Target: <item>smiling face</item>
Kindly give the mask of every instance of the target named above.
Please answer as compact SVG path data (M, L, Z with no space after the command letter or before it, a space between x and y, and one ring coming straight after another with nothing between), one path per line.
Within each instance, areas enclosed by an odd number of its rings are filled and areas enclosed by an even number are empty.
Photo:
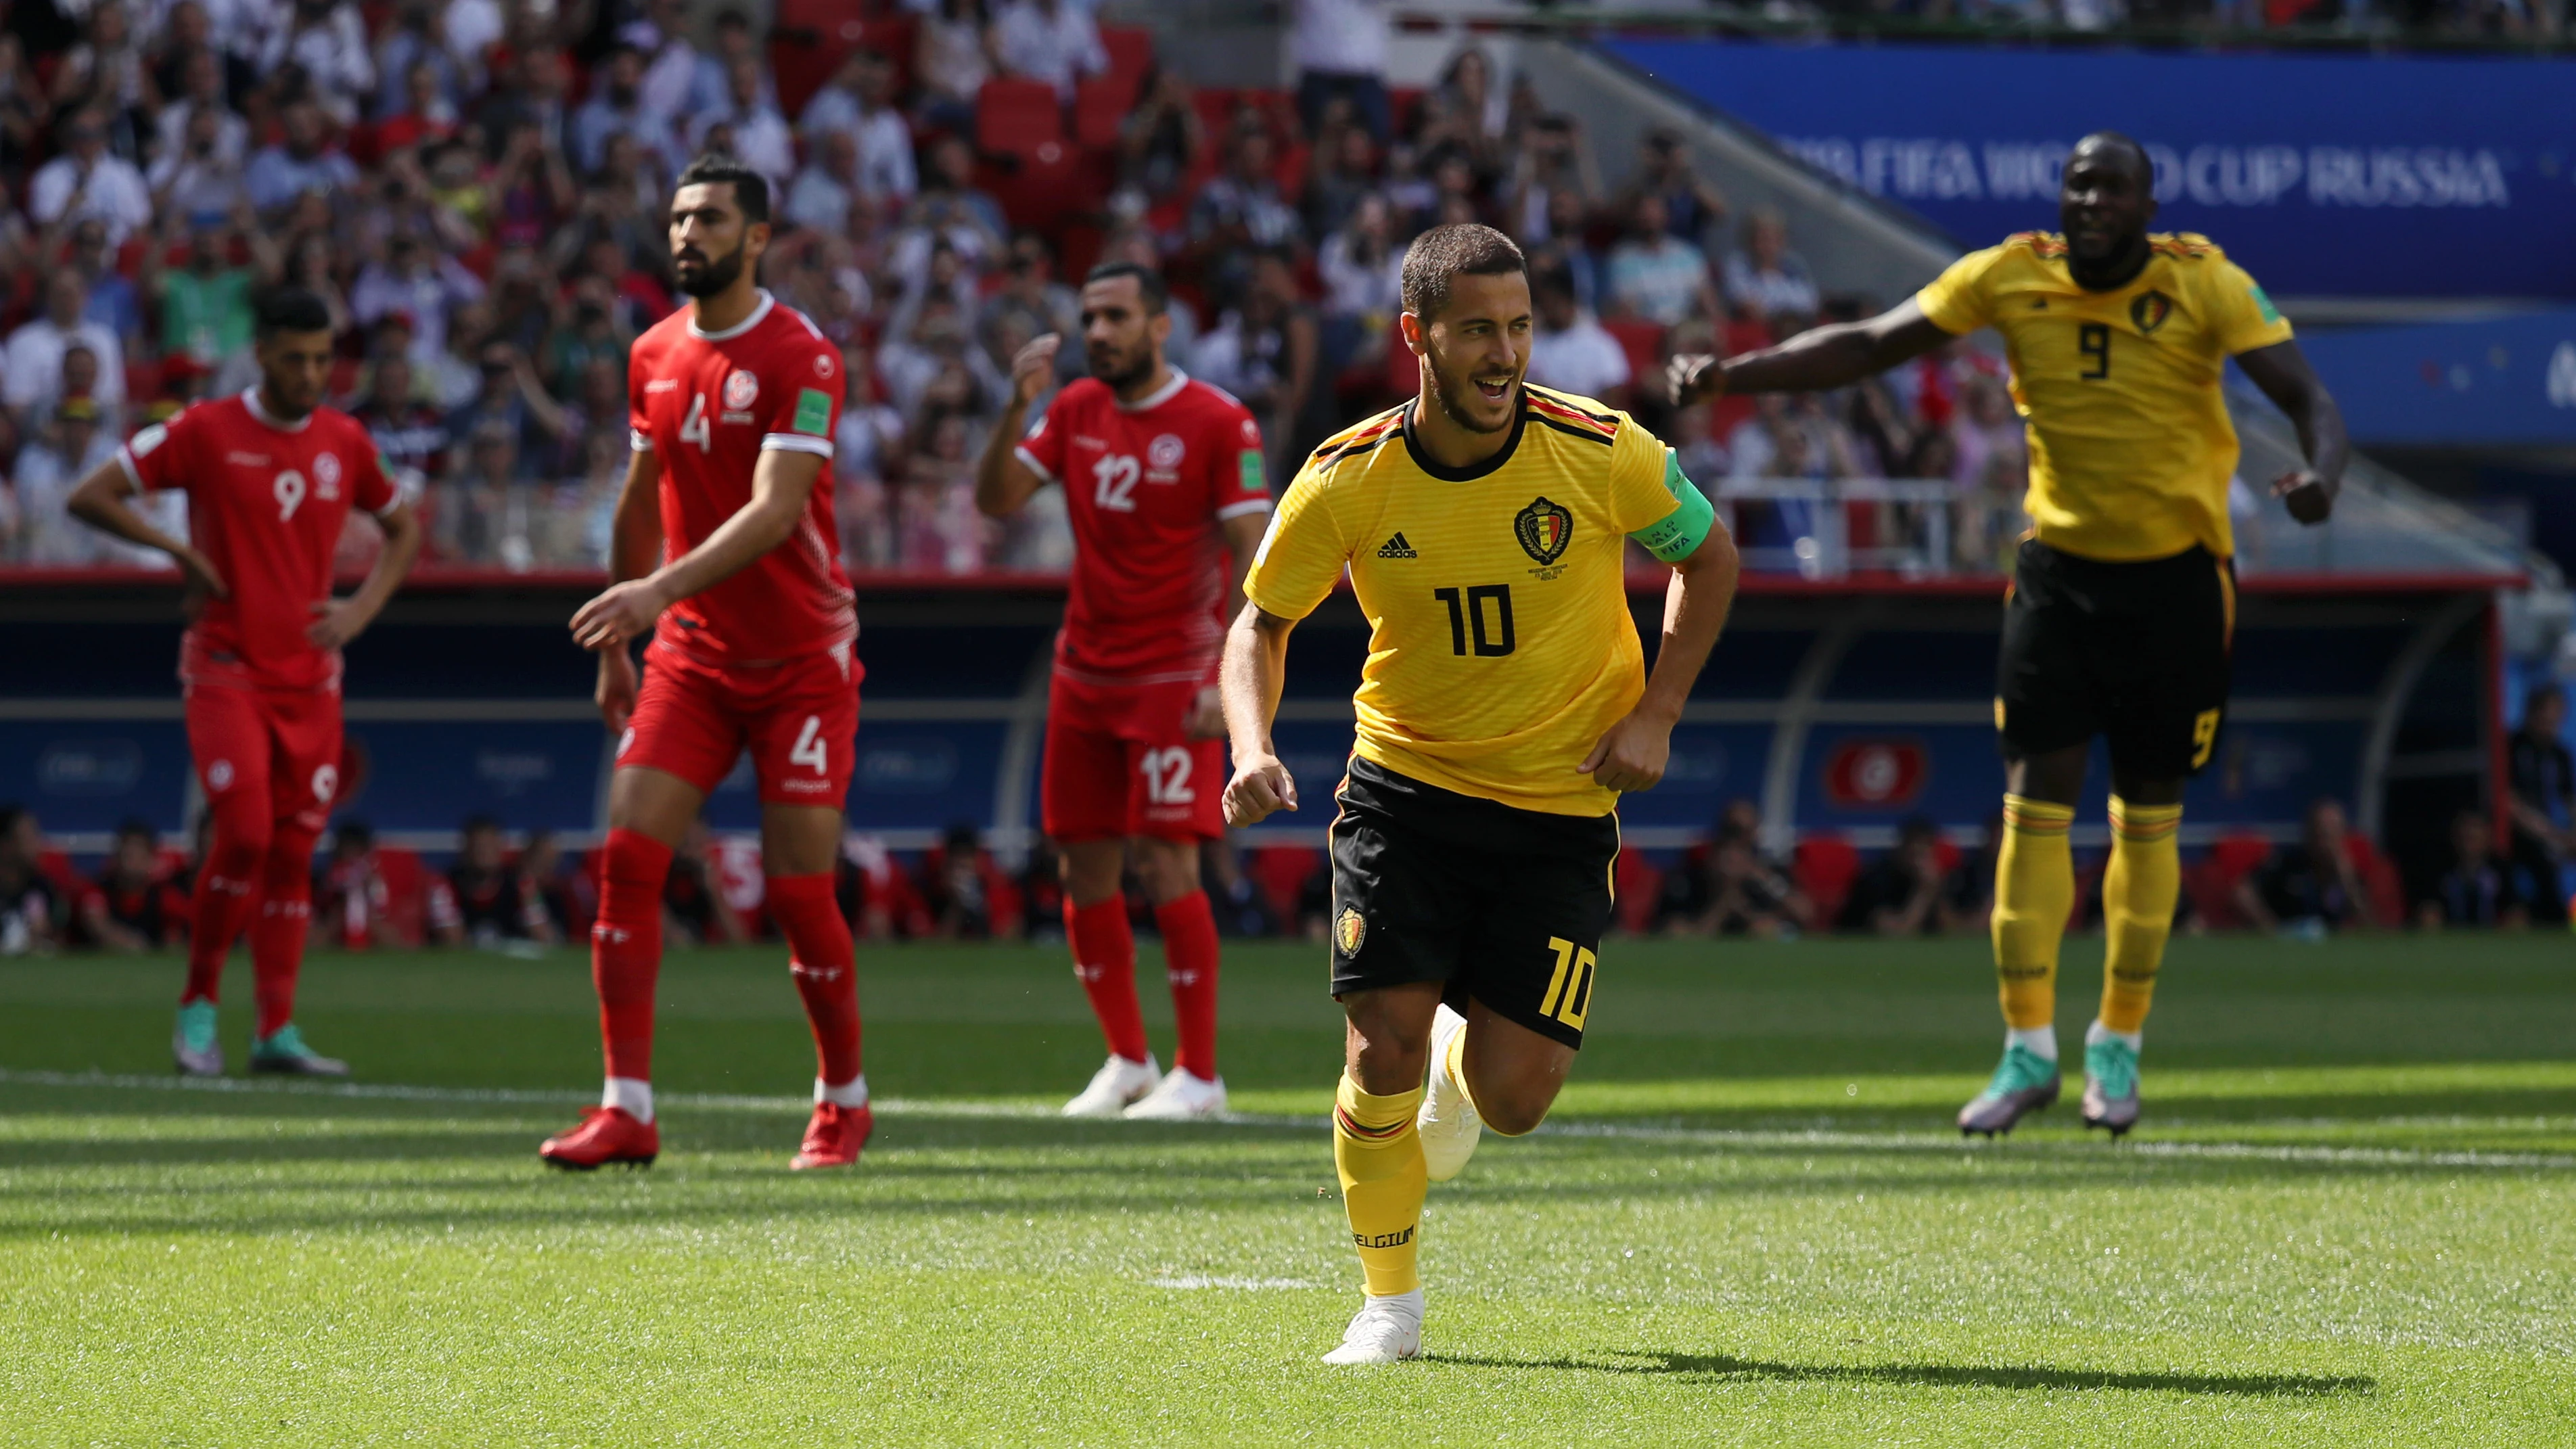
M1533 330L1531 294L1525 274L1516 271L1495 275L1461 274L1450 279L1447 301L1432 319L1408 315L1407 336L1421 362L1425 391L1450 419L1469 431L1489 434L1508 430L1519 407L1519 390L1530 358Z

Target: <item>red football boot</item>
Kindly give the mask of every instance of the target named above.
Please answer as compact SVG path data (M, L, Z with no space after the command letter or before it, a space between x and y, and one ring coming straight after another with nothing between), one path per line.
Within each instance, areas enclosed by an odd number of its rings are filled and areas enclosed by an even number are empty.
M816 1106L797 1156L791 1162L792 1171L853 1166L873 1130L873 1112L867 1105L849 1109L826 1101Z
M541 1160L558 1168L587 1171L612 1163L641 1167L651 1166L659 1152L658 1126L639 1120L622 1108L591 1108L577 1128L545 1140L540 1147Z

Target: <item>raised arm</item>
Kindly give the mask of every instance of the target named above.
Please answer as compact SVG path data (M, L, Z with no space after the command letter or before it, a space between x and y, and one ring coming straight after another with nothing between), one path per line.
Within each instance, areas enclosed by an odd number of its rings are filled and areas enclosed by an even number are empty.
M1250 826L1280 810L1297 810L1298 798L1294 781L1276 754L1271 732L1284 682L1284 662L1288 639L1297 621L1272 615L1247 602L1235 619L1225 641L1220 683L1225 718L1236 769L1223 794L1224 817L1230 826Z
M1017 457L1017 449L1025 433L1027 409L1052 380L1054 360L1062 338L1050 332L1025 344L1013 358L1010 394L1005 409L989 433L976 469L975 502L980 513L999 518L1017 512L1046 481Z
M228 598L228 586L208 559L188 544L158 529L130 505L140 490L121 455L99 465L76 486L66 500L67 512L93 527L124 540L165 553L175 561L185 577L190 594Z
M2291 516L2306 526L2322 523L2329 517L2349 458L2349 442L2339 407L2312 370L2295 341L2284 341L2238 354L2235 360L2257 387L2292 420L2309 467L2283 475L2273 483L2273 495L2282 498Z
M696 547L641 578L616 583L580 608L571 624L577 644L594 651L614 648L649 631L664 610L727 579L787 540L804 514L825 458L810 452L771 449L760 452L749 501ZM636 470L630 469L628 491L619 504L620 562L624 564L624 537Z
M1681 407L1729 393L1816 391L1842 387L1933 351L1953 337L1925 316L1916 300L1911 298L1874 318L1812 329L1775 346L1725 359L1708 354L1677 355L1667 367L1667 381L1673 403Z

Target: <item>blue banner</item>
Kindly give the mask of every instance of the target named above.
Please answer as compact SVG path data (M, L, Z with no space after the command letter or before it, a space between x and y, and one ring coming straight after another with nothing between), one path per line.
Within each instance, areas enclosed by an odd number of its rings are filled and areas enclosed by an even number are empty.
M2355 440L2367 445L2576 446L2576 308L2558 308L2526 314L2461 322L2311 331L2302 336L2302 348L2338 400Z
M2576 61L2520 57L2068 52L1920 46L1788 46L1712 40L1615 40L1606 50L1679 91L1774 136L1787 150L1861 190L1913 209L1973 249L2020 230L2055 228L2057 173L2071 142L2090 130L2121 130L2143 142L2158 164L2159 229L2207 233L2277 296L2576 296L2576 87Z

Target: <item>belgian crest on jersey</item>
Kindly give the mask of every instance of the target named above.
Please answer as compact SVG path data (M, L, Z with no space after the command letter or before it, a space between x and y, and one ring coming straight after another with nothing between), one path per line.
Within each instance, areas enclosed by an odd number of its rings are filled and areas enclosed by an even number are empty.
M1336 948L1345 958L1356 955L1364 940L1366 932L1365 920L1356 910L1346 907L1339 915L1334 924L1333 935Z
M1570 542L1573 522L1570 511L1564 506L1540 496L1517 514L1514 520L1514 535L1526 553L1542 566L1554 564L1565 552Z
M2168 318L2172 310L2172 300L2160 291L2150 290L2133 299L2130 309L2132 321L2142 335L2153 334Z

